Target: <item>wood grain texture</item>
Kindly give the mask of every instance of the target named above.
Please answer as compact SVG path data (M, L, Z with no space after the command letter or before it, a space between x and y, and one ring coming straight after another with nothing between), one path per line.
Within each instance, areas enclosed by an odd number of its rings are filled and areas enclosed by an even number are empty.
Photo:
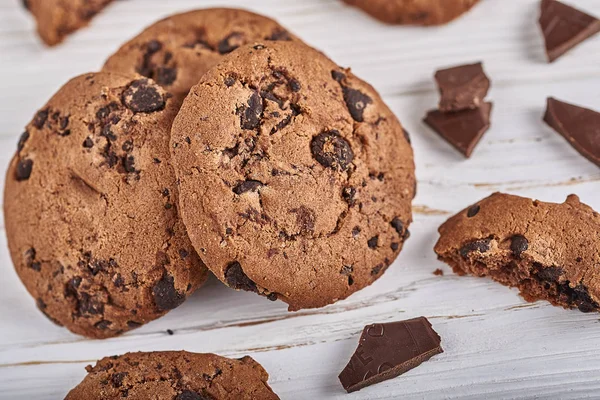
M322 309L288 313L284 304L272 303L252 294L233 292L213 279L181 307L162 318L120 338L102 341L85 340L51 324L40 314L13 271L3 234L0 241L0 399L60 399L85 375L84 366L103 356L138 350L185 350L233 356L252 355L270 372L272 386L283 399L484 399L567 399L600 398L600 316L562 310L542 302L527 304L514 291L484 279L457 277L436 259L432 249L437 237L437 227L451 214L497 190L551 201L562 201L571 193L600 210L600 170L577 153L564 140L541 122L547 95L600 110L600 35L586 42L552 65L546 63L537 22L538 0L485 0L464 18L448 26L429 29L385 26L336 0L168 0L126 0L117 2L94 20L91 27L75 34L63 45L53 49L44 48L34 35L33 23L16 0L0 1L0 165L5 168L15 149L18 136L35 111L71 76L99 69L104 59L124 41L152 22L173 12L211 6L242 6L273 17L342 65L351 66L356 74L374 85L411 133L416 154L418 186L412 235L400 257L380 281L346 300ZM428 316L441 336L445 353L401 377L346 396L336 378L354 350L364 324ZM432 77L437 68L481 60L494 85L489 96L494 103L493 124L470 160L465 159L420 122L424 113L436 105L437 96ZM600 0L570 0L571 4L600 16ZM445 276L433 276L435 268L443 268Z

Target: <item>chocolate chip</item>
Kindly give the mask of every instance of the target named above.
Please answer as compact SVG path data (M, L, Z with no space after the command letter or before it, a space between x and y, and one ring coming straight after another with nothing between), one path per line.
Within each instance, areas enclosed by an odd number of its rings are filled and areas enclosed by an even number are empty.
M18 181L22 181L27 180L30 178L32 170L33 165L33 161L29 159L21 159L17 164L15 173L17 182Z
M84 148L92 148L94 145L94 141L90 138L89 137L84 140L83 145Z
M333 130L331 131L323 132L313 138L311 142L311 151L314 158L323 166L334 169L346 170L353 160L354 156L351 146L343 137L341 137L338 131Z
M399 247L399 243L395 242L392 242L390 247L393 251L397 251Z
M379 236L375 236L371 238L367 241L367 243L369 248L372 249L376 249L378 245Z
M165 274L160 281L156 283L152 290L153 297L158 309L164 311L173 309L182 304L185 299L185 296L177 291L174 285L174 279L171 275Z
M225 271L225 278L227 285L237 290L243 290L248 291L257 292L257 287L255 283L245 274L239 262L235 261L235 262L230 263Z
M237 32L233 32L219 42L217 49L220 54L226 54L231 52L236 49L243 44L243 35Z
M346 77L346 75L338 71L333 70L331 73L333 79L341 83Z
M91 296L86 292L80 292L78 299L78 306L77 308L80 314L85 315L96 315L104 313L104 304L98 299Z
M276 293L271 293L267 295L267 299L271 301L276 301L278 298L278 294Z
M155 53L161 50L162 46L161 42L160 42L156 40L150 40L146 45L146 51L150 53Z
M235 84L236 80L234 76L229 75L224 79L224 83L227 87L231 87Z
M358 90L343 86L342 87L344 100L351 115L354 120L358 122L364 122L364 110L366 109L367 105L372 103L372 99L368 96Z
M401 237L406 237L408 231L405 231L404 225L403 221L400 218L396 217L390 223L391 225Z
M293 92L297 92L301 90L301 86L300 82L295 79L291 79L289 82L289 86L290 88Z
M259 181L253 180L247 180L241 182L232 189L235 194L240 195L243 193L251 191L255 192L256 191L261 187L263 186L263 183Z
M182 260L187 258L189 256L189 252L188 251L184 249L180 249L179 251L179 255Z
M116 388L121 387L123 383L123 379L129 374L126 372L121 372L119 373L113 374L112 378L111 379L112 385Z
M17 148L19 152L23 150L24 147L30 136L29 132L28 131L24 131L21 135L19 139Z
M41 270L41 265L40 263L36 261L36 256L37 254L35 249L33 248L29 248L25 253L25 261L27 266L32 269L38 272Z
M470 207L467 212L467 217L470 218L474 217L475 216L479 213L480 209L480 206L478 205L474 205Z
M278 28L272 32L272 33L267 39L267 40L280 41L287 41L291 40L289 33L285 30Z
M254 92L250 97L247 102L247 107L243 107L243 112L241 116L241 125L242 129L249 130L253 130L259 127L261 118L263 111L263 106L262 99L258 92Z
M123 158L123 166L124 168L127 173L134 173L136 172L135 165L135 160L134 156L130 155L129 155Z
M174 400L208 400L207 398L203 396L198 393L188 390L184 390L184 391L177 395Z
M143 324L135 321L127 321L127 326L132 329L134 329L139 327Z
M95 328L101 330L106 330L112 323L109 321L105 320L101 320L94 325Z
M170 329L167 329L167 334L171 336L174 335L174 331Z
M155 79L157 83L164 86L168 86L174 83L177 77L177 69L175 68L164 67L160 67L156 70Z
M342 195L343 199L347 202L349 206L353 206L356 202L355 197L357 191L356 188L352 187L347 187L343 189Z
M521 258L521 254L527 250L528 248L528 241L524 236L520 235L516 235L511 238L511 243L510 248L514 256L518 258Z
M459 252L462 257L466 259L470 253L475 252L485 253L490 249L490 245L491 239L487 238L489 239L484 239L465 244L459 251Z
M373 268L372 267L371 274L373 276L375 276L379 274L384 267L384 264L378 264L378 265Z
M536 267L535 274L537 277L543 281L550 282L559 282L561 276L564 272L563 268L556 267L544 267L540 264L536 264L535 267Z
M44 109L37 112L33 120L33 126L39 130L43 127L47 119L49 114L49 110L48 109Z
M165 101L158 87L146 79L140 79L132 82L124 92L123 95L123 103L131 110L135 113L141 112L144 113L150 113L164 109L165 105Z

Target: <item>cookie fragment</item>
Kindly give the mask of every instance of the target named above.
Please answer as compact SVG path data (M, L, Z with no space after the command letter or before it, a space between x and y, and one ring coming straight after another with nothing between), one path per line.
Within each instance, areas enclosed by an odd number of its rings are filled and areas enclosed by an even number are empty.
M492 107L492 103L486 102L480 108L456 112L444 113L438 110L433 110L428 113L423 121L459 151L466 157L470 157L474 149L490 126L490 119Z
M563 204L547 203L506 194L496 193L478 202L479 212L475 215L469 216L470 207L453 216L439 228L440 238L434 247L439 259L449 264L458 275L468 274L490 278L505 285L518 288L521 294L527 301L546 300L555 305L567 308L576 308L583 312L600 311L600 293L597 288L597 274L596 267L600 262L600 215L579 200L577 196L571 194Z
M594 35L600 32L600 20L575 8L555 0L541 0L541 13L539 22L544 38L547 55L549 62L553 62L570 50Z
M86 26L92 18L114 0L72 0L68 1L60 0L26 0L23 4L28 11L35 17L37 24L37 31L42 40L49 46L53 46L58 44L64 40L68 35L81 28Z
M445 24L459 17L468 11L480 1L478 0L342 0L347 4L358 7L375 18L387 23L392 24L422 25L424 26Z
M212 354L191 353L184 351L165 351L161 352L140 352L102 358L93 366L86 367L87 375L80 383L67 394L65 400L120 400L124 398L145 399L186 400L227 400L231 399L250 400L254 399L269 400L278 400L279 398L268 385L268 374L260 364L248 356L237 359L231 359Z
M490 88L490 82L483 69L482 62L474 64L466 65L436 71L435 78L441 95L441 99L438 107L440 111L445 112L459 111L469 109L474 109L480 107Z
M432 357L443 352L439 335L434 331L429 321L424 316L404 321L380 324L373 324L365 327L360 338L358 347L348 364L340 374L339 379L345 390L350 393L380 382L397 377L418 366Z
M560 101L551 97L547 101L547 109L544 117L544 121L557 132L561 135L581 154L595 164L600 167L600 113L595 111Z

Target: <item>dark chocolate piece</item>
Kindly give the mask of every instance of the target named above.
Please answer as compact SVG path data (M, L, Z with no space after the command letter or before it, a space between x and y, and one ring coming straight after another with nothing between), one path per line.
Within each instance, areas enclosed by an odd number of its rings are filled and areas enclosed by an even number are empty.
M349 362L339 376L340 381L345 389L350 393L371 385L396 377L418 366L435 355L443 352L439 335L433 330L431 325L425 316L404 321L381 324L374 324L365 327L361 336L359 345Z
M553 98L548 98L547 103L547 108L544 121L560 134L581 154L600 167L600 113L560 101Z
M579 10L555 0L542 0L541 7L541 14L539 22L544 36L546 51L549 61L552 62L582 42L599 32L600 32L600 20Z
M487 102L482 104L480 108L449 113L445 113L438 110L433 110L428 113L423 121L458 150L468 158L471 154L483 135L490 128L490 116L492 108L492 103Z
M484 71L481 62L476 64L466 65L451 68L437 71L435 77L441 95L441 99L439 105L439 110L444 112L459 111L469 109L474 109L480 107L486 96L490 87L490 82Z

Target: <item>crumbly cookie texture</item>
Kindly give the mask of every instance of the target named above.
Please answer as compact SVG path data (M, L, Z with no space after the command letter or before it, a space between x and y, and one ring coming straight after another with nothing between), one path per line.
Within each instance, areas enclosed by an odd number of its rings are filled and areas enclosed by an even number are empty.
M145 400L149 399L168 400L275 400L280 399L267 384L268 374L258 362L247 356L237 360L230 359L211 354L200 354L181 351L170 352L128 353L121 356L107 357L97 362L95 366L87 366L88 374L80 384L69 392L64 400L119 400L125 398L129 400Z
M153 79L174 95L176 101L182 102L189 91L200 79L205 72L216 64L227 54L244 44L265 40L277 40L288 41L299 40L275 21L264 16L240 9L214 8L197 10L171 16L152 25L124 45L107 60L103 69L128 74L137 73Z
M358 7L372 16L384 22L391 24L424 25L438 25L445 24L457 18L468 11L480 1L478 0L342 0L346 3Z
M7 173L4 197L4 213L9 248L16 271L42 312L52 320L78 334L98 338L114 336L153 320L181 304L206 278L207 271L191 245L179 216L175 174L170 164L169 131L177 109L162 88L145 78L102 73L90 73L73 79L63 86L35 116L22 135Z
M490 277L502 284L518 288L525 299L531 301L542 299L566 308L577 308L583 312L600 311L600 275L598 269L600 262L600 215L588 206L580 202L577 196L571 194L563 204L547 203L511 195L496 193L451 218L439 228L440 238L434 249L441 260L449 264L456 273Z
M113 0L22 0L24 5L36 19L38 33L41 38L47 45L52 46L56 45L63 41L68 35L77 30L88 25L91 19Z
M205 75L186 99L172 129L172 156L179 182L181 213L193 243L203 259L218 278L233 288L256 292L272 300L280 299L288 303L291 310L323 306L344 298L375 281L395 259L408 235L415 184L413 155L408 136L394 115L372 87L338 66L319 52L303 44L291 42L265 42L238 49Z

